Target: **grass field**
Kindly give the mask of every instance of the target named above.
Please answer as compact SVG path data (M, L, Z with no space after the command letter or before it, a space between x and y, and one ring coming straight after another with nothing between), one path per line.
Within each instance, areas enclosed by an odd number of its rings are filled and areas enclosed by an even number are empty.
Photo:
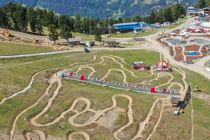
M124 70L125 73L129 82L140 82L146 80L153 80L156 76L144 77L151 74L148 72L134 71L131 66L132 62L137 61L143 61L147 64L155 64L160 60L160 56L157 52L147 51L140 50L142 51L94 51L88 54L80 53L70 53L47 56L0 60L0 72L3 73L0 77L0 100L7 96L23 89L29 82L32 75L41 70L48 69L48 70L39 73L35 78L31 88L24 93L16 97L5 102L4 104L0 105L0 131L8 133L12 126L12 123L16 115L31 105L41 97L49 85L48 80L52 74L59 70L71 68L77 65L79 65L72 70L76 70L81 66L89 66L83 62L92 60L94 55L97 55L96 60L88 63L92 67L97 71L94 75L100 76L104 76L110 68ZM141 93L136 93L129 91L118 90L67 80L62 80L63 85L51 106L37 121L41 123L51 122L63 112L68 109L76 98L81 97L88 99L91 103L91 109L96 110L101 110L111 106L112 104L112 96L115 95L124 94L130 96L133 100L132 106L133 110L134 123L122 131L122 135L118 136L123 140L131 139L134 136L138 129L139 122L144 120L154 101L160 97L153 95L145 95ZM19 135L27 132L30 128L40 130L49 135L60 137L72 132L83 131L87 132L90 135L91 139L107 139L114 140L112 133L127 123L128 119L126 115L129 103L127 99L122 97L117 97L117 107L124 111L119 112L114 123L111 128L106 129L105 125L103 126L94 123L85 127L79 128L69 124L68 119L70 116L75 115L75 112L68 112L58 123L45 127L36 127L30 124L30 119L42 111L53 94L58 85L55 83L50 90L49 94L42 99L39 104L30 109L19 118L17 122L16 134ZM174 117L172 114L174 110L170 106L165 109L163 117L157 130L151 139L187 139L190 137L191 129L191 122L190 117L191 105L185 111L185 113L179 117ZM199 119L206 115L199 105L204 101L195 100L195 119L197 134L202 130L209 133L210 129L204 122L206 121ZM198 85L205 90L210 91L210 87L208 86L210 82L201 76L188 71L187 70L188 81L194 85L192 86ZM154 112L157 116L151 118L152 122L148 127L145 133L147 134L151 133L154 124L156 123L160 108L158 105ZM108 76L108 80L112 80L122 82L123 77L122 73L115 71ZM153 81L152 84L157 85L167 82L170 76L160 77L159 81ZM171 74L175 77L173 81L183 84L180 79L182 78L180 74L175 71ZM81 102L76 106L77 110L82 110L85 108L85 104ZM76 122L85 121L85 120L84 114L74 121ZM91 73L91 70L85 68L80 71L80 73ZM88 111L85 115L90 117L94 114ZM138 77L134 78L129 71L131 71ZM112 117L114 112L109 112L104 114L106 115L110 113ZM209 138L206 133L203 138ZM105 60L102 62L102 56L108 56L103 58ZM119 65L123 63L123 68ZM122 60L118 57L125 58ZM102 119L106 119L105 117L101 117ZM51 68L58 68L56 69L49 69ZM74 64L76 62L79 64Z
M133 32L124 33L120 33L112 34L112 36L110 37L115 38L129 38L138 37L142 37L156 33L160 30L157 29L148 29L143 32L137 32L136 34Z
M95 39L93 35L89 35L80 33L73 32L73 34L72 34L75 38L77 36L82 37L80 38L84 41L90 41L88 40L94 41Z
M0 42L0 55L7 55L22 54L37 53L42 52L46 52L53 51L53 50L49 48L45 48L41 46L33 45L22 45L11 43Z
M195 126L195 139L200 139L205 140L210 139L210 104L209 99L205 100L196 98L193 99L193 103L195 114L195 120L194 118Z

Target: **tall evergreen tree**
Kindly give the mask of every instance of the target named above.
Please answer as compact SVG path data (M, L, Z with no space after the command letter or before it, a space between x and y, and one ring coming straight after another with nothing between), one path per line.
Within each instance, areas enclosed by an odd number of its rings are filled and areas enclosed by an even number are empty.
M75 27L75 31L78 32L82 32L81 25L82 23L81 18L79 14L77 14L75 18L74 27Z
M198 0L196 6L198 8L204 8L208 5L206 5L206 1L204 0Z
M37 14L35 10L31 8L30 7L27 11L27 18L29 22L30 28L32 33L36 33L37 29L36 31L37 23Z
M35 27L36 28L36 32L41 35L42 33L43 35L43 25L42 24L40 15L38 15L37 18L37 23Z
M155 23L156 21L157 15L156 17L156 13L157 12L153 11L152 12L148 18L148 22L151 23Z
M4 11L1 9L0 10L0 27L7 28L9 27L8 18Z
M21 23L21 29L23 32L27 31L27 26L28 22L27 21L27 16L26 18L27 14L27 10L24 6L22 9L21 16L21 21L22 25Z
M68 42L68 38L72 38L72 35L71 30L66 24L65 26L61 26L63 27L59 30L61 30L60 33L61 38L66 39L67 43Z
M102 42L102 38L99 31L97 31L94 36L96 41L100 42L101 43Z
M56 43L56 39L57 41L59 36L56 25L54 24L50 24L48 27L49 34L49 38L52 42L53 40L55 44Z

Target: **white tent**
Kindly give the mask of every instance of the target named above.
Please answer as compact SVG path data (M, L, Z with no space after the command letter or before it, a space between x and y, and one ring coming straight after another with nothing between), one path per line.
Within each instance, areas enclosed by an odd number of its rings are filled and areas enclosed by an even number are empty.
M210 22L205 22L200 25L203 27L210 28Z

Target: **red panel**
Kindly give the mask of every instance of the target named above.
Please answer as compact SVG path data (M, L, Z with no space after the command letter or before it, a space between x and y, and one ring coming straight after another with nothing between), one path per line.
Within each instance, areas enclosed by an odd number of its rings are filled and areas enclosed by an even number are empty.
M163 93L167 93L167 89L163 89L162 91Z
M70 72L70 76L73 77L74 76L74 72Z
M86 80L86 77L83 73L80 77L80 81L81 79L82 81Z
M150 87L150 91L151 93L155 93L156 92L156 88L152 87L151 89Z

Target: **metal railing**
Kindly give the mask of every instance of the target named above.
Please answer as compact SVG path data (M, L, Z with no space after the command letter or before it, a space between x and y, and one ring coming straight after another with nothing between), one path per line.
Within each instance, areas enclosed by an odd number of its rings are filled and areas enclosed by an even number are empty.
M156 94L166 96L171 96L176 97L180 96L180 93L173 89L156 88L151 86L151 87L146 86L138 84L130 84L122 83L114 81L103 80L99 78L94 77L82 76L86 78L85 79L81 79L81 75L76 74L76 73L72 75L65 73L61 73L63 74L57 75L61 78L63 78L69 80L73 80L82 82L89 83L102 86L104 87L108 87L116 89L127 90L141 93L150 94ZM153 91L150 90L153 89Z

